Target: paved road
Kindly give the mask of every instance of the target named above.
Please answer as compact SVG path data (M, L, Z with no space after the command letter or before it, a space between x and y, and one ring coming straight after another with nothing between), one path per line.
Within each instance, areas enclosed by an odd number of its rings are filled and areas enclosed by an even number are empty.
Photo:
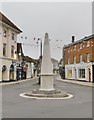
M40 87L36 84L37 82L37 80L31 80L33 81L29 81L22 83L13 85L3 86L2 91L3 95L2 96L2 108L3 118L92 118L92 88L90 87L82 86L68 83L64 83L60 81L55 81L55 84L54 84L56 88L61 90L65 90L70 93L74 95L74 98L69 99L65 100L39 100L24 98L19 96L20 93L26 92L31 90L35 88L39 88Z

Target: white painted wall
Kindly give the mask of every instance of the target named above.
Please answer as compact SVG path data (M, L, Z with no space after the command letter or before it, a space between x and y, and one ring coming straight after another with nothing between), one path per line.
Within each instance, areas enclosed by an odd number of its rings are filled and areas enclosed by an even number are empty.
M88 69L90 69L91 73L91 76L92 76L92 63L80 63L78 64L73 64L65 65L65 78L68 79L76 79L74 78L77 76L77 79L80 80L84 80L89 81L89 73ZM80 69L85 69L85 78L79 78L79 71L78 70ZM71 69L72 71L72 75L73 76L69 77L67 71L68 73L68 69ZM73 69L76 69L76 74L77 72L76 76L75 76L75 70ZM91 81L92 81L92 77L91 77Z
M32 61L31 66L31 77L34 77L34 63Z
M2 59L0 57L0 83L2 80Z
M28 66L27 71L27 78L31 78L31 68L32 70L31 66L32 68L31 63L27 63Z
M4 23L3 24L0 20L0 34L1 32L0 37L0 67L1 65L0 70L0 81L2 81L2 66L5 65L7 66L7 69L5 73L4 72L5 76L4 74L4 79L3 80L9 81L9 70L12 63L12 60L15 60L16 62L16 57L12 58L11 57L11 46L13 45L15 49L14 48L14 52L17 51L17 34L18 34L16 30L12 28L8 25ZM3 56L3 55L3 43L6 43L7 47L6 45L7 49L6 52L7 50L6 57ZM7 37L3 37L3 32L4 28L7 32ZM12 40L11 35L13 32L15 36L15 40ZM15 67L14 76L14 80L16 80L16 65Z
M2 80L2 52L3 54L2 43L3 43L2 40L2 24L0 20L0 83Z

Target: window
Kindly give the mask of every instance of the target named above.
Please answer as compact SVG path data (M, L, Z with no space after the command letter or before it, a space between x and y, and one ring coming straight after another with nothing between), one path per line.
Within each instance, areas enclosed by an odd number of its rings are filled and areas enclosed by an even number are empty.
M6 45L7 44L3 43L3 56L6 56Z
M74 51L76 51L76 44L74 47Z
M82 49L82 43L80 43L80 49Z
M12 40L14 40L14 34L13 32L11 38L12 36Z
M3 36L6 37L7 31L5 30L4 29Z
M82 61L82 55L80 55L80 64Z
M76 56L74 56L74 65L76 62Z
M72 69L68 69L70 70L67 70L67 75L70 79L72 76Z
M85 69L79 69L79 78L85 78Z
M70 58L68 58L68 64L70 64Z
M14 58L14 46L11 46L11 57Z
M86 43L87 45L85 46L89 47L90 45L90 41L87 41Z
M70 46L68 49L68 52L70 52Z
M87 62L90 62L90 54L88 52L86 56L87 58Z

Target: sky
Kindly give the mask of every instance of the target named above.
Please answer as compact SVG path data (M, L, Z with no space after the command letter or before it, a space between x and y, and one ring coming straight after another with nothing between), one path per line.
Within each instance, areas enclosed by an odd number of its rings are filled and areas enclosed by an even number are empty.
M6 16L23 31L18 37L18 42L24 43L23 44L23 50L24 54L29 56L33 58L38 58L40 54L40 40L37 45L37 41L39 37L44 43L44 36L46 32L49 34L50 44L51 53L51 57L56 59L59 60L62 58L62 50L63 46L69 43L71 43L72 36L74 35L75 37L75 41L76 41L92 34L92 3L90 2L2 2L2 6L1 9L2 13Z

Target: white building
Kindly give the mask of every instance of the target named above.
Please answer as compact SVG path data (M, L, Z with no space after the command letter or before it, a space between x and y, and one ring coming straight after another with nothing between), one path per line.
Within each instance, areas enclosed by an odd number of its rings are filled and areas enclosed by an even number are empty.
M25 72L26 70L26 79L34 77L34 63L36 63L36 59L35 61L34 59L29 57L30 56L23 56L23 60L25 63L23 67L24 68L26 68ZM23 70L24 72L24 69Z
M54 73L56 73L58 68L58 61L55 59L51 58L52 65L52 69Z
M15 25L5 16L0 12L0 81L3 81L16 80L16 59L17 43L17 35L21 33L22 31Z

